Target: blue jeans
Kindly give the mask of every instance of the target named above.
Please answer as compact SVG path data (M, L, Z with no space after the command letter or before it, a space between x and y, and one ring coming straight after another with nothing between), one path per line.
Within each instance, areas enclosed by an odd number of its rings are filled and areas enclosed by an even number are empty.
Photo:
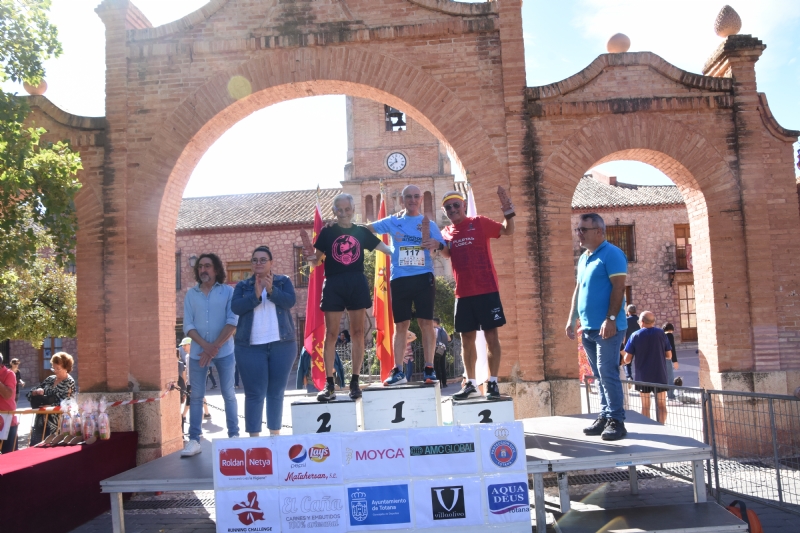
M235 345L235 354L245 395L245 431L249 433L261 433L265 400L267 407L267 424L269 431L281 430L284 394L292 367L297 354L297 341L276 342L259 345Z
M232 354L224 357L212 359L211 363L217 370L221 393L224 401L228 436L233 437L239 435L238 410L234 388L234 378L235 358ZM190 383L197 384L192 389L190 404L190 418L189 439L199 441L202 433L201 425L203 414L203 402L205 394L205 383L209 367L200 367L200 361L190 358L189 367Z
M621 421L625 420L622 385L619 374L620 346L625 334L625 330L618 331L613 337L606 339L601 339L600 330L582 330L582 342L588 359L595 376L599 378L598 387L600 398L601 414L606 418L611 418Z
M673 364L671 360L665 360L666 364L667 380L667 385L674 385L674 371ZM675 389L667 389L667 397L672 400L676 399L675 393Z

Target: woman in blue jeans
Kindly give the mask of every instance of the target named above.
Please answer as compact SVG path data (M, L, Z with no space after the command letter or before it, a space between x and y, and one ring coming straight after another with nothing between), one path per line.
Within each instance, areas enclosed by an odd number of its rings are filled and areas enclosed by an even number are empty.
M291 310L296 301L294 288L289 278L272 272L273 257L268 246L259 246L254 251L251 258L252 277L236 284L230 309L240 317L234 338L236 363L239 369L245 393L245 430L253 437L260 436L265 399L267 406L267 425L271 435L278 435L281 429L284 394L290 372L297 354L297 344Z

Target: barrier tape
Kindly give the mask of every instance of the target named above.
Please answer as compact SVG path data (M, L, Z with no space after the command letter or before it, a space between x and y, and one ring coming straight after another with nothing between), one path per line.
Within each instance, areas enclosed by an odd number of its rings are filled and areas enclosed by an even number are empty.
M166 389L157 397L133 400L118 401L107 404L107 408L126 405L130 405L144 403L149 403L162 400L171 390L179 390L179 387L173 382L169 382ZM29 414L58 414L62 412L61 405L36 409L29 409L10 411L0 411L0 414L12 414L16 415Z

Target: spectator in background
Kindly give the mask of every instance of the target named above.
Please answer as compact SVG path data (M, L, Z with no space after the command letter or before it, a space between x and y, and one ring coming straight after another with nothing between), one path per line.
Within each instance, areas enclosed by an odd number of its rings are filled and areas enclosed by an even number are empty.
M191 347L191 338L185 337L181 342L179 346L179 359L183 361L184 365L184 369L188 368L189 355ZM182 419L185 424L185 418L190 409L191 395L191 385L189 373L186 371L184 378L186 383L185 396L185 403L182 415ZM208 408L206 400L204 396L203 403L204 419L211 419L211 415Z
M336 342L336 346L343 346L351 342L351 338L348 330L346 329L340 332Z
M644 311L640 317L641 329L635 332L629 339L625 347L625 364L631 363L635 357L634 366L635 374L638 381L658 384L667 384L666 361L672 357L671 348L666 335L663 330L655 326L655 315L649 311ZM642 414L650 419L650 393L654 393L656 397L656 416L659 423L664 424L667 418L666 399L666 389L642 385L636 385L636 390L641 393L642 409Z
M451 337L441 325L441 319L437 317L433 318L436 337L436 345L434 357L434 369L439 380L441 388L445 388L447 385L446 362L446 356Z
M639 315L638 317L636 306L631 304L626 307L627 323L627 329L625 334L625 338L620 348L620 359L621 365L624 355L624 348L631 335L636 331L640 329L639 322ZM623 364L624 373L627 380L633 380L634 378L631 364Z
M416 335L411 331L407 329L406 336L406 347L404 352L403 363L405 377L410 380L413 374L414 366L414 354L412 345L413 341L417 339Z
M16 401L17 379L16 374L10 369L3 365L3 357L0 353L0 411L12 411L16 410ZM16 415L11 416L11 426L7 438L0 442L0 453L5 454L16 450L18 421Z
M20 362L19 358L13 358L10 362L10 367L11 371L15 374L17 383L16 384L15 402L19 400L20 390L25 387L26 383L21 379L21 375L19 370Z
M36 396L45 396L49 401L43 405L59 405L61 401L75 397L77 390L77 385L73 377L68 374L72 371L74 361L72 356L64 352L59 352L50 357L51 369L54 374L48 377L40 384L29 392L27 396L29 400ZM33 446L45 438L50 434L59 431L59 416L48 416L39 414L35 416L34 424L31 434L30 446ZM45 417L48 421L45 428Z
M679 367L674 337L674 326L672 323L666 322L662 327L666 335L671 347L672 355L671 361L668 361L666 365L667 377L667 385L674 385L674 370L677 370ZM674 389L668 389L667 396L668 401L675 402L677 401Z

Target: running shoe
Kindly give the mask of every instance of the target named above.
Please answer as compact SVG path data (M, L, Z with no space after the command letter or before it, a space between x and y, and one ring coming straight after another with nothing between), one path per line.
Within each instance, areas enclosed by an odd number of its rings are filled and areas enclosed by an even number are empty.
M357 399L362 397L362 392L359 385L359 381L353 381L351 380L350 384L350 388L349 397L353 400Z
M500 400L500 395L498 383L494 381L489 381L486 385L486 396L485 394L487 400Z
M432 384L437 381L438 381L433 367L429 366L425 366L423 373L423 379L424 383L428 384Z
M604 430L601 435L601 440L613 441L622 439L627 435L627 431L622 421L613 418L608 420Z
M336 400L336 395L335 390L333 385L327 382L324 389L318 393L317 398L318 402L328 402Z
M391 386L403 384L407 383L406 377L400 369L395 367L392 371L389 377L383 382L384 386Z
M204 419L211 419L212 417L213 416L209 413L205 413L203 416Z
M470 398L480 397L480 394L476 388L471 382L467 381L459 392L454 394L452 398L457 401L466 400Z
M586 435L594 436L602 434L609 420L601 413L593 423L589 426L583 429L583 433Z
M202 450L199 441L191 439L189 439L185 444L184 448L181 452L181 457L190 457L199 454Z

